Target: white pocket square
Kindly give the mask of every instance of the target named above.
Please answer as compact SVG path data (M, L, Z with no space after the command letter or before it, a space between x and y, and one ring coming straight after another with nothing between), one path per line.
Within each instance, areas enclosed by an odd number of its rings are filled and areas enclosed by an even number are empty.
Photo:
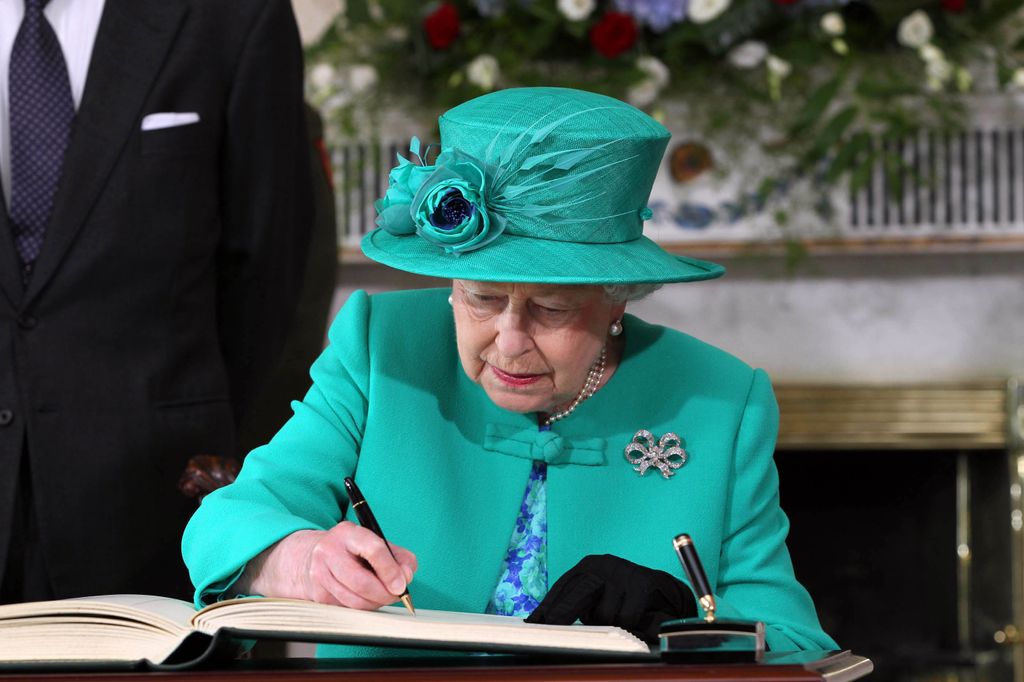
M199 122L200 118L197 112L161 112L146 115L142 120L141 125L141 130L146 131L188 125Z

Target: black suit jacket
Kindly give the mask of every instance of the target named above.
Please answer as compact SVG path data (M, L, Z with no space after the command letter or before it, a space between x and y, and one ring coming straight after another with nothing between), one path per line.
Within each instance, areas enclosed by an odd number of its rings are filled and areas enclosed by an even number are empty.
M302 109L302 53L288 0L106 0L50 223L31 281L24 288L5 210L0 212L0 571L5 565L18 464L24 447L30 461L32 494L51 581L58 597L111 592L141 592L187 596L190 589L180 557L180 534L195 505L175 490L187 458L198 453L235 454L235 423L283 339L304 263L310 208L308 149ZM154 112L197 112L200 123L143 132L142 117Z

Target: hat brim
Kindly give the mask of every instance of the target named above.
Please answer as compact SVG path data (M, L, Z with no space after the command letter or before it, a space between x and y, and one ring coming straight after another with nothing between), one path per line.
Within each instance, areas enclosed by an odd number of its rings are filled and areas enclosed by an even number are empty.
M669 253L645 236L626 242L601 244L566 242L503 234L482 248L459 254L449 254L415 234L397 236L378 228L365 235L361 243L363 253L368 257L387 266L417 274L445 278L484 281L554 284L631 284L684 282L712 279L723 275L726 269L718 264Z

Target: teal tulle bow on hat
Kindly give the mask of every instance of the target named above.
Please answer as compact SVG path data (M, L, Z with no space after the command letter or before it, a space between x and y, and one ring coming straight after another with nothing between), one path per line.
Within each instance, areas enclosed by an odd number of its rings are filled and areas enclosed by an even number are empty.
M490 93L454 108L440 117L441 149L433 163L426 164L419 140L412 138L409 158L399 156L384 196L376 202L378 228L364 238L363 251L371 258L400 269L433 276L500 281L585 284L683 281L715 277L724 272L720 266L669 254L642 235L643 222L652 215L646 203L669 137L667 129L644 113L621 101L592 93L562 88L517 88Z

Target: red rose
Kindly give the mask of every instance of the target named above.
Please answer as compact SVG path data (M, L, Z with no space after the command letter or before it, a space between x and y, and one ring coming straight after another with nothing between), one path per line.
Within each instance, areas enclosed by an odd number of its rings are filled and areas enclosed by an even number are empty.
M601 20L590 29L590 42L597 51L607 58L613 58L632 47L636 39L636 25L631 15L617 12L607 12Z
M965 8L966 4L966 0L943 0L942 6L945 10L956 13L962 12Z
M435 11L426 16L423 22L423 28L430 46L437 50L444 50L451 46L458 36L460 23L456 7L450 2L442 2Z

